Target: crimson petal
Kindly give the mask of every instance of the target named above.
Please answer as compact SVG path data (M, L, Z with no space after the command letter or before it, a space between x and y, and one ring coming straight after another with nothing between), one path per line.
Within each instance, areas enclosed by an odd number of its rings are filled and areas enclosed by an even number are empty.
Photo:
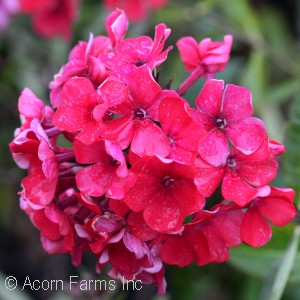
M264 217L263 217L258 208L254 206L247 211L242 222L241 229L241 236L242 240L253 247L260 247L266 244L270 239L272 235L272 231L271 227Z

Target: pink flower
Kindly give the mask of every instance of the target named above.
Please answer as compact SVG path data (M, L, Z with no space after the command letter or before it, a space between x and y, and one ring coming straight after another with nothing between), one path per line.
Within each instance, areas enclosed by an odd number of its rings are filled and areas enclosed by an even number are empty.
M0 31L4 30L8 25L10 19L12 15L18 13L19 9L19 0L0 0Z
M103 127L101 122L105 109L103 106L104 101L100 97L95 90L90 80L79 77L70 79L64 86L63 91L63 95L64 105L59 106L53 117L53 123L60 129L68 132L75 133L79 132L76 138L85 143L90 144L94 141L99 138Z
M25 211L30 218L32 222L41 232L41 240L43 247L45 251L51 254L59 254L68 252L72 250L74 243L74 236L72 228L70 223L67 217L58 207L54 202L42 209L36 210L29 206L25 200L21 198L20 203L21 209Z
M29 174L22 181L23 190L20 195L34 206L32 207L41 207L50 203L54 196L58 179L58 163L54 152L54 148L41 125L37 119L33 119L30 124L30 128L20 132L10 145L10 148L16 161L21 167L29 169Z
M204 196L210 196L215 190L222 181L222 195L227 200L231 200L241 206L245 205L251 201L257 192L257 187L261 187L266 185L277 176L278 165L277 156L284 152L285 147L277 142L271 141L268 143L266 140L257 151L249 155L244 154L236 148L233 148L227 158L225 164L217 167L209 164L200 158L196 160L195 164L196 170L196 183L200 192L202 192Z
M126 82L129 88L130 93L130 97L119 105L110 108L109 111L117 115L116 119L109 120L105 123L106 127L104 138L117 142L124 149L130 145L130 149L136 154L141 156L148 155L152 155L156 154L164 157L168 155L170 151L170 147L168 139L159 126L154 123L157 118L157 107L159 103L159 97L161 93L161 88L152 77L150 69L146 67L142 67L135 70L126 76Z
M126 195L123 200L133 211L138 212L143 211L143 216L145 221L151 228L160 232L177 232L182 229L182 224L185 217L201 210L205 203L204 197L198 192L194 182L195 171L192 166L180 164L172 161L154 156L150 157L143 157L134 164L131 170L136 174L137 178L136 182Z
M171 46L163 51L166 39L170 36L171 30L167 28L165 24L160 24L155 27L155 35L154 42L149 36L143 36L136 38L128 38L121 41L117 44L114 51L102 55L100 59L113 74L118 77L123 77L130 72L135 69L142 66L147 66L152 70L161 64L166 60L168 53L172 48Z
M75 138L86 144L90 144L99 139L104 129L104 125L102 119L106 111L109 107L117 104L127 98L128 91L125 85L118 80L111 78L107 79L99 88L97 93L91 81L84 77L74 77L65 84L62 93L64 104L59 106L53 117L53 123L60 129L72 133L78 133Z
M79 0L49 0L46 2L42 0L21 0L21 11L30 15L31 15L34 30L41 36L47 38L52 38L56 36L60 36L66 40L70 40L72 35L71 27L77 16L78 12Z
M121 148L117 145L113 144L108 141L100 140L90 145L86 145L80 142L75 140L73 144L76 158L76 161L82 164L93 164L80 170L76 175L76 182L80 191L84 194L97 197L106 194L106 197L109 197L117 199L121 199L124 197L125 193L134 182L135 178L132 173L128 171L125 158Z
M55 107L57 107L63 103L62 95L61 95L64 84L71 78L75 76L82 77L87 77L92 81L94 85L99 85L108 77L108 73L103 63L99 60L99 56L107 51L110 51L112 46L109 38L104 36L98 36L94 38L92 34L88 43L83 41L82 41L71 50L69 57L68 63L62 67L58 74L54 75L54 80L50 82L49 86L51 90L50 95L51 104Z
M25 88L22 92L19 98L18 103L18 108L20 115L22 125L20 131L30 127L30 124L33 119L37 119L43 124L47 126L47 123L50 123L54 113L52 108L44 104L43 101L36 97L36 96L29 88Z
M177 44L180 54L181 59L187 71L192 72L199 67L203 68L204 76L208 78L212 76L216 73L222 71L226 66L228 62L233 38L231 35L224 35L224 42L213 42L210 38L202 39L198 45L196 41L193 37L184 37L178 40Z
M140 21L146 18L150 9L158 9L166 5L168 1L169 0L104 0L104 4L107 8L112 9L116 7L118 7L125 10L126 13L130 20L134 22Z
M266 244L271 239L272 233L271 227L267 219L269 220L277 226L284 226L294 219L296 214L296 210L293 204L293 201L295 194L294 190L286 188L267 187L260 188L251 203L243 219L241 226L241 237L244 242L254 247L260 247Z
M160 104L158 110L158 118L162 128L170 141L171 149L168 158L169 158L180 163L193 164L197 154L200 140L205 136L206 132L201 124L195 121L190 114L190 108L187 102L175 93L171 95L170 91L165 91L162 95Z
M225 206L215 206L211 211L206 211L204 210L198 213L191 223L186 224L183 232L179 235L170 235L167 237L160 250L160 254L162 259L165 263L182 267L189 265L195 260L199 266L204 265L210 262L217 263L227 261L229 256L229 248L239 245L241 243L240 232L240 228L243 216L244 215L240 209L229 209Z
M123 10L117 9L111 13L106 19L105 26L106 24L106 30L112 43L113 48L114 47L123 39L126 34L128 27L128 20L126 15Z
M199 155L209 163L217 166L225 163L229 153L229 146L228 141L236 148L243 153L247 155L251 154L259 148L267 137L262 121L258 119L251 117L253 113L252 98L250 91L245 88L228 84L223 93L224 82L220 80L208 80L205 84L202 90L198 96L195 103L199 111L197 118L206 128L208 132L207 136L200 142L199 149Z
M128 226L124 226L126 221L123 217L110 213L106 213L102 215L97 215L84 225L77 229L81 236L85 236L88 241L93 252L98 255L98 269L101 270L108 264L112 265L108 275L115 279L120 279L123 277L128 280L142 280L146 283L156 283L159 287L158 294L163 294L166 288L166 284L164 278L164 271L161 259L159 257L157 246L149 246L145 241L138 238L135 233L144 236L148 235L147 240L154 236L153 232L138 214L134 213L129 215L130 220ZM137 230L135 226L141 226Z

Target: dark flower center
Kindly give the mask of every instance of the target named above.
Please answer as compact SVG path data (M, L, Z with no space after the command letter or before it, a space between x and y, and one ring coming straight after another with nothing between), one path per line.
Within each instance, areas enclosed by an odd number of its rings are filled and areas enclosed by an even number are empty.
M146 113L143 109L139 108L135 110L134 115L137 119L144 119L146 117Z
M103 117L103 120L104 122L113 120L114 118L114 114L112 112L108 111L107 111Z
M231 158L227 158L227 162L226 163L228 168L235 168L237 165L236 161L234 160L236 159Z
M224 129L224 128L226 125L226 120L222 118L217 118L219 119L216 119L215 123L216 127L220 129Z
M165 187L169 187L173 185L175 181L175 179L169 176L165 176L162 181L162 185Z
M146 64L146 62L144 61L138 60L140 61L135 62L135 66L138 67L142 66Z
M120 165L120 161L117 160L112 157L110 157L109 163L111 164L109 165L115 166L119 166Z

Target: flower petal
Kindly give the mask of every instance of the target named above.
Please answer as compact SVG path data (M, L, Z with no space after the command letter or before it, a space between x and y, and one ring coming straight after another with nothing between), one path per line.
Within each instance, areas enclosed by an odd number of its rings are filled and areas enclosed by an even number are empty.
M159 85L154 79L151 72L150 68L146 67L141 67L137 68L126 75L126 82L128 85L133 99L137 106L145 109L149 107L154 104L154 103L158 98L162 90Z
M242 119L249 117L253 114L252 97L251 92L247 89L243 87L234 85L229 83L225 88L223 98L222 111L224 116L227 121L234 121Z
M163 132L160 127L158 127L155 123L148 119L143 120L138 122L138 127L136 128L134 136L131 145L131 151L140 156L148 156L157 155L165 157L169 154L171 149L168 138Z
M216 129L208 133L200 142L198 150L198 153L201 157L203 159L207 162L215 166L220 166L225 164L230 151L226 136L223 131Z
M82 169L76 174L76 182L79 189L83 194L87 194L95 197L101 196L105 194L108 188L111 181L112 169L106 165L100 164L96 164Z
M196 107L203 113L207 114L211 116L216 117L220 115L221 107L222 97L224 86L224 81L222 80L217 80L213 79L205 82L205 83L202 90L195 100Z
M196 175L195 180L195 184L196 184L199 191L206 197L208 197L212 195L215 191L219 185L221 183L226 171L226 167L215 167L207 163L203 160L201 158L197 158L195 161Z
M253 187L248 184L239 176L235 176L230 173L232 172L227 172L223 180L222 187L222 194L225 199L234 201L237 205L243 206L250 202L256 194L257 193L257 189Z
M151 197L149 197L148 201L149 205L144 209L143 215L146 222L151 228L160 232L169 232L178 229L180 220L180 208L175 200L173 195L165 192L162 190L157 192Z
M64 130L70 132L74 132L78 131L82 129L86 122L90 120L90 112L84 108L80 107L74 107L66 105L63 105L59 106L53 117L52 121L55 126L61 130Z
M245 154L248 155L252 153L258 149L262 144L266 138L267 134L265 130L264 125L262 121L258 119L250 117L227 125L225 129L227 136L234 147L235 147Z
M254 206L249 209L246 213L242 222L241 229L241 237L244 242L254 247L260 247L266 244L270 239L272 235L272 231L271 227L264 217L263 217L258 208Z
M187 70L187 71L192 72L198 65L200 61L200 57L198 51L198 45L195 39L192 37L187 36L182 38L178 40L176 44L178 48L180 55L181 60Z
M64 85L62 92L62 96L65 104L72 106L77 106L88 109L97 105L97 94L95 93L95 89L92 83L88 78L84 77L73 77L67 81Z
M183 236L178 236L174 237L169 237L163 245L161 246L160 251L160 255L163 261L164 262L170 265L177 265L180 267L184 267L190 265L194 260L193 248L190 245L187 241Z

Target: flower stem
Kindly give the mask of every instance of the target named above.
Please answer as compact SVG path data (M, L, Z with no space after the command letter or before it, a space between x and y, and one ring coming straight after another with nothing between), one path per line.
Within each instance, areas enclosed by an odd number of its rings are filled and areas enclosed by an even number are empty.
M180 96L182 95L194 84L203 76L204 72L204 69L200 64L195 70L191 72L189 76L187 77L179 87L177 90L177 91Z

